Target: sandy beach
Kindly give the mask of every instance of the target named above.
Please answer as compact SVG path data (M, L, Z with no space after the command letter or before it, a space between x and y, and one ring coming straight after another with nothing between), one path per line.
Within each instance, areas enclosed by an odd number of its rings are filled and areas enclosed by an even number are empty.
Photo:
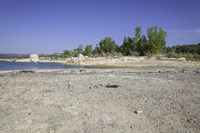
M5 133L14 132L18 133L33 132L39 132L44 133L49 132L53 133L62 132L71 132L94 133L103 132L108 133L113 132L117 133L132 132L154 133L185 132L200 132L200 68L125 68L123 69L86 69L70 70L48 71L32 72L34 71L9 71L0 73L0 132Z

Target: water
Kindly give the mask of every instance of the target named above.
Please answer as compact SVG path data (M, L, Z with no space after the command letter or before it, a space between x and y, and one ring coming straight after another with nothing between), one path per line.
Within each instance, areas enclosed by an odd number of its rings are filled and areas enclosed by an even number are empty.
M78 66L66 65L54 63L41 63L25 62L14 62L0 61L0 70L38 70L53 69L72 69L79 68Z

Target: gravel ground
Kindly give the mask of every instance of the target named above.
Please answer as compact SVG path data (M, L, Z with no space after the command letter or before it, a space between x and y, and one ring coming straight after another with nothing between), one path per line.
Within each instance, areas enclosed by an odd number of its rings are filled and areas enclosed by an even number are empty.
M0 132L5 133L13 132L16 133L39 132L43 133L50 132L70 132L97 133L101 132L111 133L109 132L118 133L134 132L145 133L193 133L200 132L200 70L188 68L183 69L177 68L156 68L136 68L132 69L93 69L71 70L52 72L28 72L24 71L20 72L0 72Z

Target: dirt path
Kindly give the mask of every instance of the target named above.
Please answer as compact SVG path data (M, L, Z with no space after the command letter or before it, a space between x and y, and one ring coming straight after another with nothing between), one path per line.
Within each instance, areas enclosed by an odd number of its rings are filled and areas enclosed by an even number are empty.
M21 133L26 132L81 132L85 133L104 132L122 133L127 132L160 133L179 132L183 133L194 132L200 132L200 77L199 70L183 69L185 70L175 69L172 70L164 69L89 69L83 70L75 70L55 72L38 72L34 73L28 72L19 72L3 74L0 75L0 132L4 133L15 132Z

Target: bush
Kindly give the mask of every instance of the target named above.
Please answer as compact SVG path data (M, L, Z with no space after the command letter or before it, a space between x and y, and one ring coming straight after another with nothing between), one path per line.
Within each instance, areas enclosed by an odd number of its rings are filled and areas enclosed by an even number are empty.
M68 50L64 50L63 57L65 58L69 58L73 56L73 52Z
M169 58L180 58L181 56L182 55L175 52L170 52L165 55Z
M84 50L84 52L83 52L85 56L91 57L92 55L92 45L87 45Z

